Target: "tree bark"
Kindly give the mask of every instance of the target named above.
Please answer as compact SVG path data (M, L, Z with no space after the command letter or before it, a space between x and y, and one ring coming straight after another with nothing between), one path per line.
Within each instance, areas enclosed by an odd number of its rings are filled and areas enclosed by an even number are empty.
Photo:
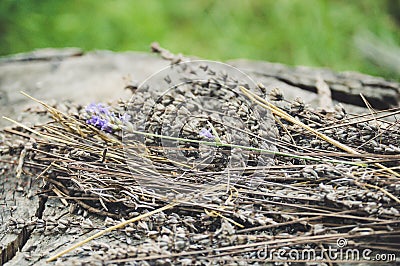
M118 53L103 51L84 53L78 49L67 50L55 49L8 57L0 60L0 111L3 115L33 123L41 119L21 111L34 104L18 92L22 90L35 97L48 102L54 99L59 102L70 100L79 104L86 104L96 101L106 101L129 97L129 93L123 89L126 84L124 78L130 78L139 82L161 69L168 66L170 62L155 55L134 52ZM4 172L0 181L0 222L0 237L1 247L0 265L44 265L46 258L85 237L91 230L82 228L76 233L53 234L36 232L29 226L29 222L34 219L53 220L56 224L63 218L68 217L79 222L81 215L71 214L61 201L37 196L42 180L35 180L31 177L23 175L17 180L10 164L0 162ZM399 105L400 84L375 77L353 72L338 73L327 69L300 67L291 67L280 64L245 60L231 60L227 62L248 74L257 82L262 82L269 89L280 87L288 98L300 96L313 104L317 103L317 80L321 77L330 88L333 100L337 103L343 103L356 112L366 111L365 104L359 94L363 94L373 107L379 109L391 108ZM103 219L89 214L89 217L96 227L103 227ZM103 238L108 238L111 246L118 234L117 232ZM18 224L16 230L10 231L10 223ZM0 127L10 126L7 121L1 120ZM71 261L79 256L72 252ZM0 159L5 161L11 159L1 155Z

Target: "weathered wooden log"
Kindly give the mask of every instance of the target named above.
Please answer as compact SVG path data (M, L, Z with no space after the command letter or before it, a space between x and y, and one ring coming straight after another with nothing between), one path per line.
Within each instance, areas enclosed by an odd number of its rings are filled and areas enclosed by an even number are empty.
M398 106L400 91L399 83L395 82L391 82L379 77L375 77L355 72L344 72L340 73L327 69L304 67L290 67L285 65L274 63L243 60L232 60L227 63L235 66L257 79L267 78L277 80L292 87L297 88L311 92L317 93L317 85L318 78L322 78L329 86L333 99L339 102L362 107L365 107L365 102L361 99L360 93L364 96L375 109L387 109L393 107Z
M104 51L84 53L78 49L69 50L55 49L8 57L0 60L0 114L16 118L22 118L26 121L35 122L37 119L21 112L33 103L18 92L24 91L37 98L48 101L53 99L59 102L70 100L77 103L86 104L95 101L105 101L129 97L129 92L122 90L126 84L124 77L141 82L150 75L167 66L171 63L151 54L131 52L119 53ZM63 218L68 216L81 222L58 200L37 196L39 180L33 181L31 177L22 175L18 180L13 173L8 172L0 181L0 239L1 247L0 265L43 265L48 255L60 251L78 239L82 239L91 232L91 228L81 229L74 233L58 235L34 233L29 222L44 218L55 222L44 226L56 228ZM269 88L280 87L288 98L301 96L312 103L316 103L318 98L316 86L318 78L322 78L328 85L331 90L333 99L339 102L360 107L366 106L359 94L362 93L373 106L378 109L390 108L399 105L400 84L379 78L352 72L338 73L325 69L298 67L289 67L285 65L244 60L233 60L226 62L240 69L249 75L257 82L262 82ZM101 228L103 221L98 217L90 216L94 228ZM1 120L0 127L9 125L7 121ZM110 238L110 246L116 234L103 238ZM15 225L14 231L10 231L10 223ZM8 164L1 163L3 168ZM71 260L75 258L72 253ZM367 110L363 108L357 110Z

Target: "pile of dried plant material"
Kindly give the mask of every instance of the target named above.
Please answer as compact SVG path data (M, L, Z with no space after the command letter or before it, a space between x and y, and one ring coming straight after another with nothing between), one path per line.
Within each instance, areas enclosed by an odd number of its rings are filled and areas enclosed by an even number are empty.
M233 106L218 110L226 116L238 114L245 121L242 134L251 137L247 148L241 144L229 145L234 138L224 131L227 127L213 122L212 114L196 116L196 108L184 110L199 118L191 131L184 128L173 140L179 141L175 148L183 152L185 161L173 161L166 150L162 131L156 126L165 110L179 102L176 95L165 97L156 103L141 95L145 105L147 101L154 113L143 112L148 119L140 132L128 119L136 114L129 110L129 102L121 101L110 106L95 104L86 107L67 104L54 107L35 99L38 105L43 106L52 120L48 123L29 127L14 121L14 126L3 131L1 153L11 155L17 163L15 170L20 177L22 172L43 180L43 191L101 217L105 221L97 235L84 242L91 247L91 256L82 254L82 262L122 263L163 264L202 265L222 262L241 265L253 264L261 265L267 260L278 261L283 259L262 257L265 246L270 250L293 250L314 249L317 253L329 247L339 247L337 241L347 241L345 248L370 249L377 253L394 253L400 248L400 180L399 161L400 127L398 121L399 108L385 111L371 111L363 115L349 115L340 106L331 112L313 110L301 100L287 101L278 89L268 91L261 85L254 87L239 81L233 82L234 93L225 100ZM188 93L181 92L181 102L192 97L195 107L196 91L206 90L215 97L224 97L228 92L221 89L229 80L225 74L213 73L216 77L213 82L187 83ZM215 148L214 161L208 162L206 167L192 167L191 158L202 158L202 146ZM95 238L116 229L125 237L116 249ZM56 233L63 234L67 228L80 227L79 223L66 222L51 224L40 219L35 230L60 227ZM268 126L252 120L251 109L256 107L269 111ZM234 165L228 165L229 157L247 154L247 161ZM142 136L125 141L126 134ZM320 260L336 262L331 258L324 256ZM261 132L265 128L273 128L274 132ZM264 153L269 154L261 164ZM9 226L18 226L12 220ZM102 120L106 116L108 123Z

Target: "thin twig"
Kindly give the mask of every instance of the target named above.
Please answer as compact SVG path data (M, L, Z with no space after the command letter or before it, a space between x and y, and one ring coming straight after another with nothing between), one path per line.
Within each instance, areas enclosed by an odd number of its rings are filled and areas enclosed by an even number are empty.
M53 256L46 260L46 262L50 262L55 260L60 257L66 254L87 243L94 239L114 230L121 228L129 224L150 216L168 209L170 209L178 205L180 203L176 202L172 202L165 206L155 210L146 213L125 221L113 226L107 228L81 241L77 243L63 251Z

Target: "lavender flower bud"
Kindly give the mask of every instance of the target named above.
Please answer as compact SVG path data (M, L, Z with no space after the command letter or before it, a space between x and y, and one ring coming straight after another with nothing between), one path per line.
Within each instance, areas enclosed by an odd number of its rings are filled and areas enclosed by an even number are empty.
M85 109L88 118L85 122L98 128L103 131L110 133L114 132L118 130L121 130L124 125L129 122L130 116L127 114L117 116L115 113L109 110L110 107L105 105L101 103L90 103Z
M199 132L199 135L206 138L213 139L215 138L209 130L205 128L201 128L203 129Z

